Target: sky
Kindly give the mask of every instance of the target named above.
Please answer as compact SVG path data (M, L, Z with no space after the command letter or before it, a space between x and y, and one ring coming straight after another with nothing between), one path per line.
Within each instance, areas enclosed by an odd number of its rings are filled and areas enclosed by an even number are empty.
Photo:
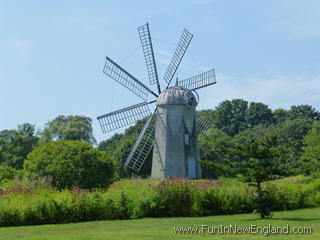
M109 112L141 102L139 98L102 73L105 57L108 56L149 87L147 72L137 30L139 26L149 23L160 80L164 83L163 76L184 27L194 35L191 44L177 72L179 80L215 68L217 84L198 91L200 98L198 109L215 108L222 100L241 98L250 101L263 102L273 109L280 108L288 109L293 105L308 104L320 111L320 0L270 0L266 1L246 0L239 1L229 0L168 0L156 1L138 0L134 1L108 0L75 1L0 0L0 130L16 128L18 124L29 122L36 125L39 130L43 129L46 123L59 115L84 115L92 118L94 135L99 143L118 131L103 135L96 117Z

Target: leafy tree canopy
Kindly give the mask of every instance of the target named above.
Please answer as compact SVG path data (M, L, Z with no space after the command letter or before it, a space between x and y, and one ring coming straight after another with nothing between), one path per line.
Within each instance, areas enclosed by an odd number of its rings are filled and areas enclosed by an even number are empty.
M236 144L245 144L255 138L260 138L267 134L267 133L277 135L279 144L284 147L290 149L290 151L287 155L286 163L290 164L290 168L287 169L289 174L298 174L300 171L300 167L301 163L299 159L301 154L301 148L303 144L303 138L308 132L311 128L312 124L312 120L301 118L290 120L274 125L258 125L254 127L241 132L233 137L232 142ZM233 159L236 160L236 157Z
M214 122L217 128L220 129L229 135L232 136L246 129L247 127L246 118L246 114L248 107L248 102L242 99L235 99L230 101L228 100L222 102L215 108L214 115L215 120Z
M233 145L232 152L240 157L241 160L236 164L240 164L238 168L240 174L243 179L249 182L262 182L279 178L279 177L286 176L290 166L287 161L287 156L291 151L291 149L282 145L281 145L279 137L276 135L267 133L261 137L256 137L252 138L244 144L239 144Z
M312 128L304 138L303 141L304 146L302 148L302 153L301 157L302 167L303 171L307 174L310 174L317 171L320 171L320 122L314 122Z
M275 123L277 124L282 123L288 120L288 110L287 110L280 108L279 109L275 109L273 112L273 118Z
M296 150L297 153L301 151L301 148L303 144L302 142L303 138L308 132L311 129L313 121L309 119L305 118L298 118L296 119L290 120L274 126L273 129L279 134L282 144L283 144Z
M213 178L215 179L222 175L225 175L225 171L221 171L220 169L213 166L213 165L218 164L224 164L224 161L231 158L228 148L230 148L231 140L232 138L222 131L218 129L212 128L207 136L201 134L199 137L199 141L200 155L201 160L200 162L202 170L202 178Z
M258 102L251 102L250 104L246 101L242 99L235 99L233 100L227 100L222 102L217 106L213 112L213 117L216 128L217 128L223 131L228 135L233 136L242 131L248 128L253 127L260 124L271 124L274 122L272 110L266 105L262 103Z
M45 128L41 134L41 143L44 143L55 140L78 140L94 144L96 141L93 135L92 130L92 120L88 117L84 116L72 115L67 116L61 115L50 121L47 123Z
M257 126L255 125L262 124L269 124L273 122L273 116L272 111L268 106L268 105L258 102L251 102L249 107L246 113L246 119L249 126L250 127Z
M319 113L316 109L309 105L297 105L299 106L293 105L295 106L291 106L290 110L288 111L288 115L289 119L304 118L314 120L320 120L320 111Z
M29 152L31 152L34 147L38 144L39 139L38 134L35 129L35 125L28 123L25 123L18 125L17 129L13 130L4 130L0 132L0 164L9 166L13 167L17 169L22 169L23 162Z

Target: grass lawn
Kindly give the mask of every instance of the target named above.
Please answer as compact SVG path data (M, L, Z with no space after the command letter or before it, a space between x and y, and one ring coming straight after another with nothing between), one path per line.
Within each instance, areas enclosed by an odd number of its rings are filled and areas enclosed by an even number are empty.
M248 240L255 239L266 239L262 234L216 235L206 233L202 234L174 234L173 227L181 226L200 226L202 225L215 226L223 225L228 226L231 224L241 226L248 226L252 225L263 226L270 224L273 226L284 226L289 224L290 228L297 227L307 226L312 228L312 233L304 235L289 234L275 235L269 235L267 239L312 239L316 240L320 239L320 208L298 210L279 212L275 212L272 219L264 220L259 220L258 215L250 214L232 215L201 217L177 218L149 218L133 220L96 221L90 222L69 224L15 227L0 228L0 240L8 240L21 239L30 240L37 239L45 240L49 239L56 240L114 240L140 240L144 239L148 240L195 239L244 239Z

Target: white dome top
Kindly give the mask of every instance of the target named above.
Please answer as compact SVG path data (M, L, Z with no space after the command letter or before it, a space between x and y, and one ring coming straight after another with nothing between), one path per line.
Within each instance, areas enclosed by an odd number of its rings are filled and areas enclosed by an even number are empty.
M192 92L185 88L178 86L174 86L168 88L162 92L159 96L157 100L157 105L185 105L196 106L197 102L196 98Z

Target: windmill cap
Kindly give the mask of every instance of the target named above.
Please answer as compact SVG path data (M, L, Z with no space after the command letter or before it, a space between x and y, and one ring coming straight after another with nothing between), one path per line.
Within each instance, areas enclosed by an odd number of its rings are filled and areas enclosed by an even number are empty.
M157 100L157 105L183 105L196 106L198 103L195 96L192 92L185 88L178 86L174 86L168 88L162 92L159 96Z

